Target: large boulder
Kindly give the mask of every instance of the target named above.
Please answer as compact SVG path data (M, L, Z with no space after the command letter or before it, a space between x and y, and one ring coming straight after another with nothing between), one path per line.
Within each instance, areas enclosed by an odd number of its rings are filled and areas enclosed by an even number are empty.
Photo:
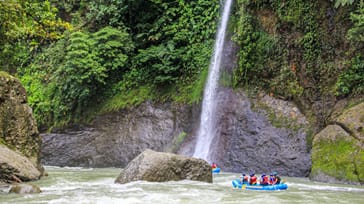
M165 153L157 152L150 150L146 150L138 156L128 164L115 181L117 183L127 183L132 181L143 180L147 181L154 182L177 181L186 179L190 180L207 182L212 183L212 175L211 166L205 161L201 159L192 158L184 156L174 154L170 153Z
M11 150L5 146L0 144L0 181L8 183L14 181L27 181L36 180L40 178L42 174L36 167L32 161L31 161L26 157L16 152Z
M310 177L313 180L318 181L338 183L364 184L364 136L363 132L364 122L364 102L343 112L336 120L333 125L329 125L314 137L312 153L312 169Z
M41 144L41 139L38 131L36 122L32 114L32 110L27 103L27 99L26 92L19 80L0 70L0 143L6 146L15 152L17 152L28 158L34 167L38 169L38 173L43 171L43 168L40 162L39 155ZM0 160L0 164L11 167L17 166L20 161L11 161L11 158L7 158L6 155L1 154ZM6 150L3 146L0 151L6 152L10 152L10 150ZM12 158L17 158L22 155L16 156L11 154ZM30 176L31 180L40 176ZM7 175L4 177L8 177L12 175ZM8 159L10 160L3 160Z

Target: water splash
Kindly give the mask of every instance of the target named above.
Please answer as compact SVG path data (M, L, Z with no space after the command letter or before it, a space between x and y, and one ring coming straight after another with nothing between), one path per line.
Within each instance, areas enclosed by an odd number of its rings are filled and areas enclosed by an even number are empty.
M216 38L214 49L213 57L211 58L208 77L204 92L202 108L201 116L200 125L198 133L197 140L193 157L204 159L209 161L209 157L210 147L211 143L215 136L215 108L216 104L215 101L218 83L218 81L220 74L220 70L222 54L227 26L229 18L232 0L226 0L224 6L223 13Z

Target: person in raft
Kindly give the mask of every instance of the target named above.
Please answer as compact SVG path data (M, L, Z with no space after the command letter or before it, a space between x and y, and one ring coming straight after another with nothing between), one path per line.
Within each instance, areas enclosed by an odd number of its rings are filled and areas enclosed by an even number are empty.
M273 172L271 175L271 180L270 178L271 184L272 185L280 184L281 183L281 179L278 175L277 172Z
M241 183L246 184L249 182L249 178L248 175L247 175L243 173L241 177Z
M273 185L275 179L273 175L273 173L271 173L269 179L269 184L272 185Z
M260 185L265 185L263 186L267 185L271 184L269 183L269 179L267 175L263 174L262 174L260 182Z
M211 166L212 168L213 169L217 168L217 164L213 162Z
M257 178L254 173L251 173L250 175L249 184L252 185L256 185L257 183Z

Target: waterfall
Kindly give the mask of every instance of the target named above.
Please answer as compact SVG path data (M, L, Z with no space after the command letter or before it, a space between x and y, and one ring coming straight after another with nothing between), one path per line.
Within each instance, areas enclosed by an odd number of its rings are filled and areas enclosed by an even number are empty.
M213 55L210 62L207 83L205 86L201 113L200 126L198 131L197 140L193 157L209 160L210 145L215 136L215 109L216 104L215 101L219 78L220 74L220 70L222 54L224 43L226 30L229 18L232 0L225 0L225 6L224 4L223 14L221 19L216 37Z

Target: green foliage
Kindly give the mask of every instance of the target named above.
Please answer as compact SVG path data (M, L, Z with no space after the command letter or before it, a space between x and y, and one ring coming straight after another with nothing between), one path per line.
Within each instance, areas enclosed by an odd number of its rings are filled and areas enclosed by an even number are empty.
M86 19L93 22L92 28L97 29L102 28L106 26L118 27L122 27L124 26L124 22L126 22L126 15L128 12L128 6L133 3L129 2L131 1L122 0L101 0L97 1L93 1L89 2L88 7L89 11L86 15Z
M8 71L14 74L18 70L23 68L30 60L39 47L39 46L58 39L61 38L64 30L71 29L71 25L56 17L57 8L51 6L50 2L37 0L30 1L20 0L10 0L8 1L0 1L0 20L1 24L0 33L0 69Z
M29 102L33 108L39 122L42 125L52 126L53 124L60 126L80 119L87 108L101 101L97 96L108 86L108 82L117 82L128 68L129 56L133 48L133 44L130 39L129 35L125 32L110 27L106 27L93 34L79 31L72 33L48 48L45 52L38 56L34 63L29 67L28 71L23 73L21 78L29 94Z
M55 115L56 120L60 120L65 116L71 116L73 112L77 115L81 115L83 107L87 105L92 94L96 93L97 88L105 83L105 78L107 77L106 68L99 63L97 57L97 53L93 49L94 41L90 38L88 34L80 32L75 32L70 35L69 42L70 43L66 48L65 62L59 66L54 75L55 86L53 86L53 93L55 101L59 102L58 107L62 111ZM66 120L69 121L71 117Z
M116 82L129 68L129 55L133 52L134 48L134 44L133 44L129 35L126 30L120 30L110 27L105 27L92 35L95 44L94 48L97 53L98 63L105 67L108 73L109 71L109 76L114 79L112 82Z
M353 4L354 0L335 0L335 8L337 8L341 6L349 5Z
M180 0L176 1L164 0L133 1L117 0L68 1L13 0L5 2L0 0L0 58L2 70L16 70L27 88L30 103L40 124L66 124L80 118L89 110L100 105L104 111L115 110L140 103L144 100L160 100L171 99L179 102L192 103L200 101L208 71L208 66L217 25L220 2L204 0ZM234 39L240 48L238 53L239 63L231 79L229 74L224 74L220 82L229 87L232 79L233 87L248 85L260 87L286 98L295 98L307 95L307 87L313 87L315 93L325 90L331 90L340 66L335 63L337 46L325 44L326 13L333 5L316 1L284 0L237 0L235 6L234 24L230 24L230 30L234 35ZM336 0L337 5L354 5L337 11L348 12L352 8L358 8L351 16L353 26L349 31L347 36L353 43L353 52L347 56L361 55L363 7L349 0L343 1ZM350 66L340 77L337 83L338 94L362 93L360 77L362 70L361 60L352 61ZM263 20L270 16L275 21L268 29ZM329 75L331 88L320 87ZM338 13L334 21L338 18L343 15ZM72 27L77 28L77 32L72 31ZM73 22L72 26L64 21ZM340 41L336 44L346 44ZM323 5L328 7L319 8Z
M352 28L348 31L347 37L351 42L356 43L364 43L364 1L362 0L361 1L356 12L351 13L351 20L354 24Z
M52 40L59 39L62 35L62 30L71 28L69 24L64 22L60 19L56 17L57 8L51 6L50 2L46 0L46 1L35 0L33 1L15 0L11 0L8 2L0 1L0 19L4 27L2 27L1 32L2 37L13 39L18 39L23 37L27 37L29 39L35 38L40 42L43 40Z
M201 56L190 54L196 51L204 57L211 55L211 39L216 31L216 23L215 19L218 9L218 3L204 0L194 1L187 1L181 0L173 4L168 2L154 0L152 1L159 9L160 13L149 32L143 35L152 45L144 49L140 49L138 54L134 60L134 72L139 72L143 73L142 81L145 83L150 83L158 87L163 87L168 86L181 80L186 84L192 81L206 64L207 59L201 60ZM201 50L193 50L200 48L202 43L208 43L209 49L201 49L206 53L202 53Z
M234 40L240 45L240 50L238 54L239 58L239 65L234 74L233 78L234 86L243 85L259 85L263 86L267 84L266 80L274 75L274 67L268 65L268 62L274 58L277 54L277 39L273 36L271 36L265 32L258 30L257 25L258 24L255 20L252 15L249 14L243 5L238 12L240 17L237 23L237 27L235 33Z
M303 18L307 16L306 15L308 11L307 6L308 2L297 0L284 1L278 0L279 1L274 1L272 2L272 6L276 11L279 19L283 22L288 23L292 23L292 26L299 27L303 27L303 26L306 22L303 21Z
M205 68L199 75L195 82L184 86L178 91L178 93L179 94L173 95L173 99L178 102L191 104L193 103L197 103L201 101L205 83L208 76L208 67L205 67Z
M144 86L140 86L140 87L132 89L126 92L121 92L110 98L105 101L99 111L101 113L116 111L117 111L123 108L134 106L138 105L147 100L151 100L155 99L156 96L153 89L150 87Z
M166 85L174 83L178 79L179 75L180 66L178 62L183 50L176 50L174 43L170 43L166 45L153 46L149 48L144 50L140 50L140 53L136 56L134 66L138 68L142 68L144 77L143 81L147 83L151 83L157 86L162 85Z
M349 66L345 71L340 74L336 83L336 95L340 96L345 95L352 94L350 93L359 94L363 94L364 92L364 60L362 56L358 55L352 59Z
M319 26L317 20L319 14L317 9L318 5L317 1L305 1L293 0L286 3L282 3L281 1L275 1L274 9L275 8L280 20L286 23L294 28L291 32L297 31L302 33L302 37L296 39L295 46L302 48L303 54L303 62L306 66L305 69L302 69L304 76L310 79L311 83L318 83L319 69L318 70L319 65L322 45L321 35L319 35L323 32L319 30Z
M288 99L301 97L304 91L303 87L300 85L298 80L296 76L290 67L284 66L279 71L279 73L277 73L277 77L273 78L270 83L270 90L274 95L283 96L287 97Z

